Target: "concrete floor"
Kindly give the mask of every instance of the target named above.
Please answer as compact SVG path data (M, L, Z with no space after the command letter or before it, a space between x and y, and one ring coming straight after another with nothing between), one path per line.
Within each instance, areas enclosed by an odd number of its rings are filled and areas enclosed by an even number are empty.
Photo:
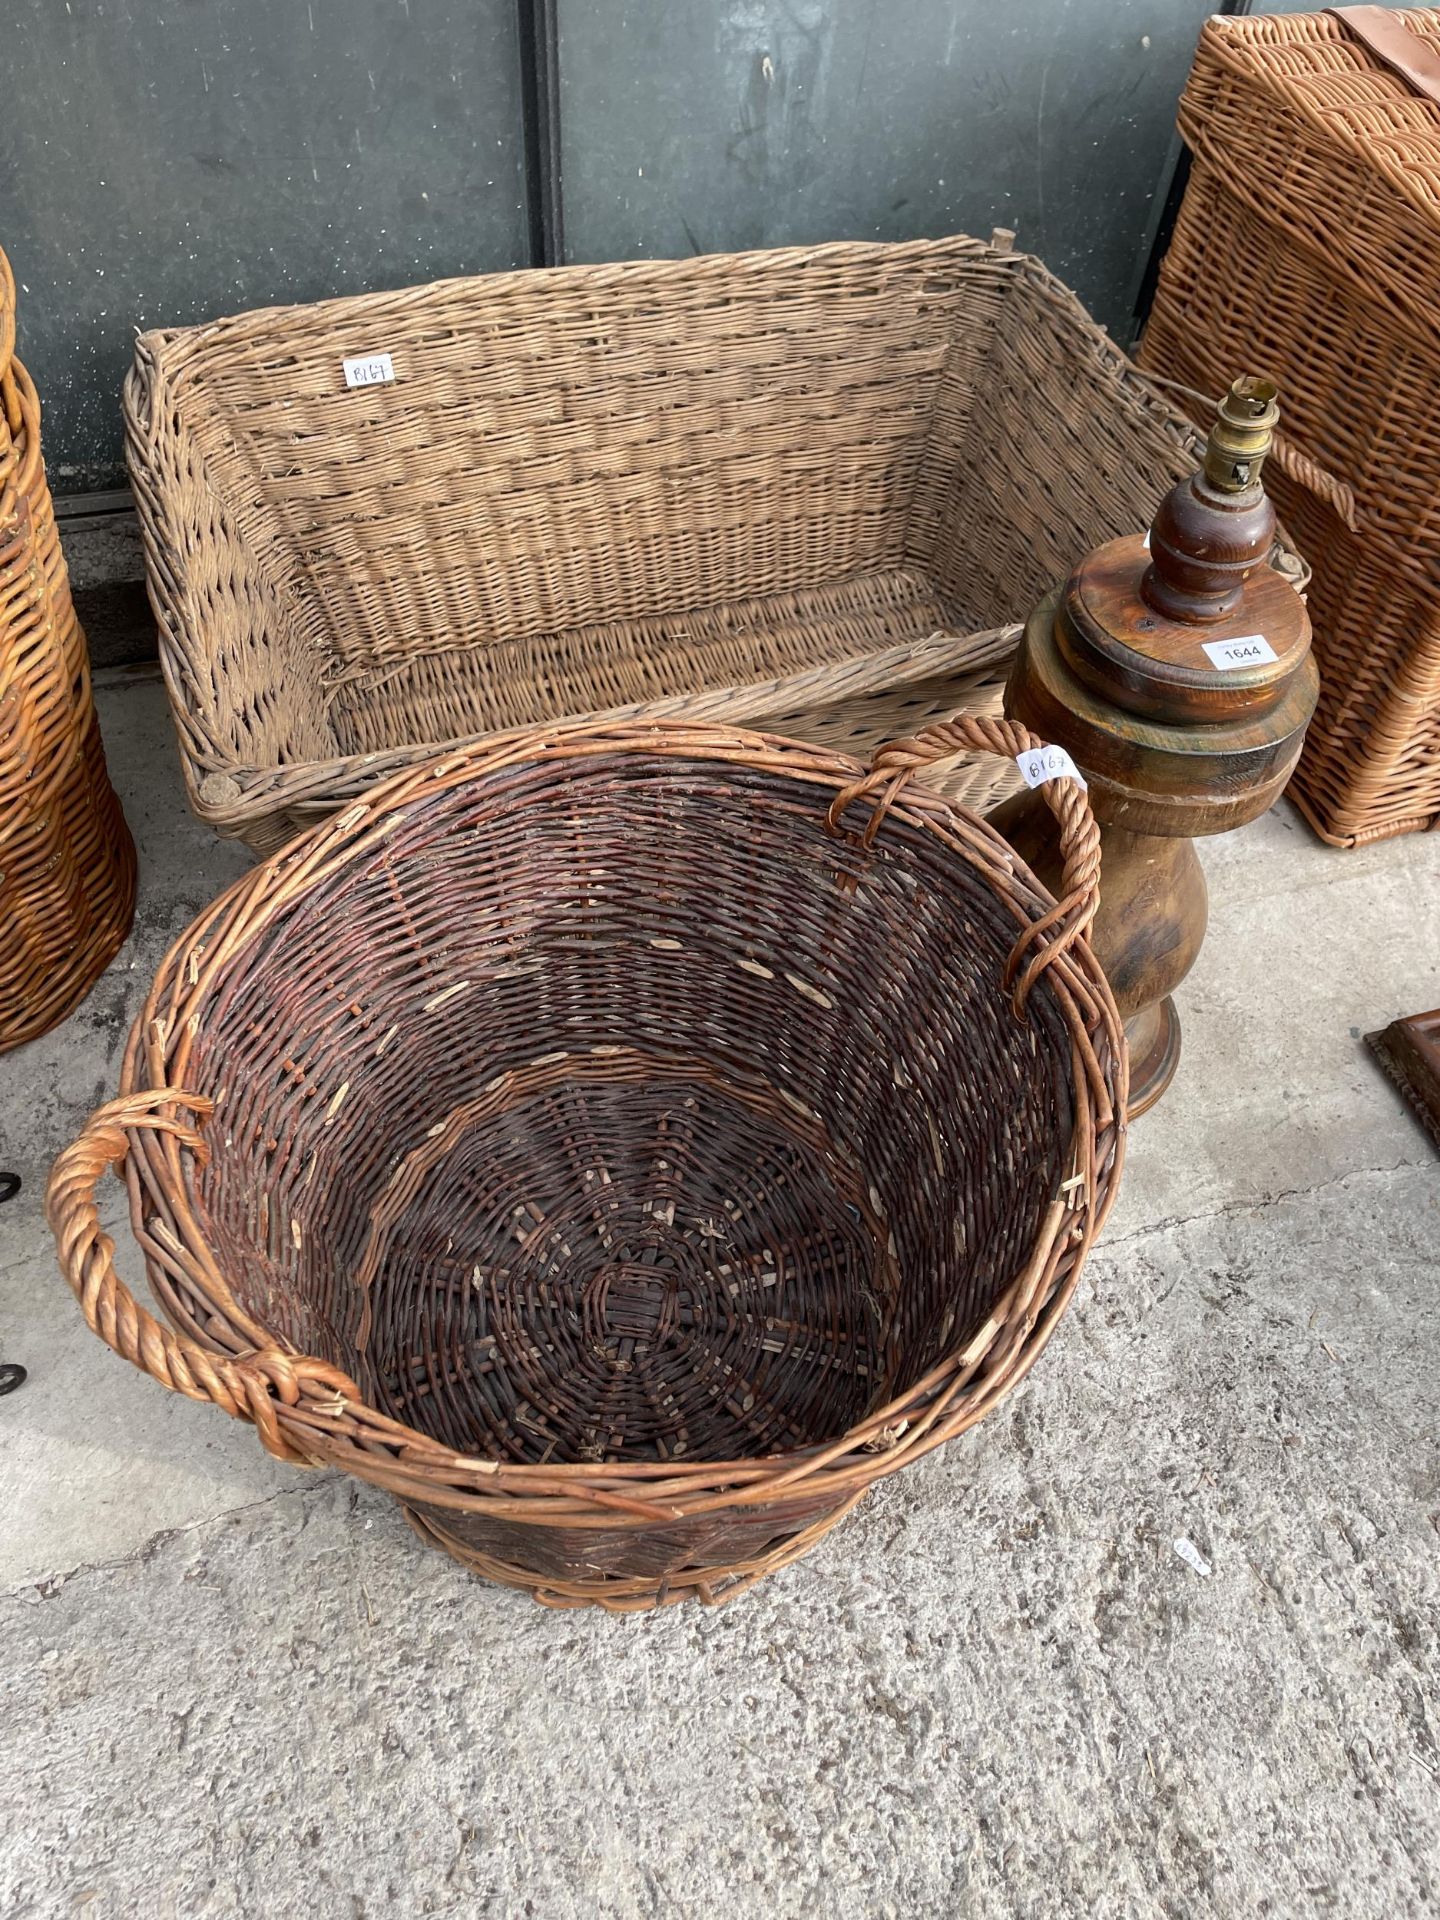
M696 1915L1413 1916L1440 1899L1440 1163L1359 1044L1361 1031L1440 1001L1440 834L1343 855L1320 847L1286 807L1208 850L1213 931L1186 991L1183 1079L1134 1134L1123 1197L1073 1310L1029 1384L970 1439L888 1484L807 1560L718 1613L687 1606L644 1621L547 1613L424 1552L383 1496L272 1464L247 1428L167 1395L101 1349L59 1278L40 1214L44 1169L90 1106L113 1091L124 1029L167 942L244 861L185 814L159 685L128 683L101 695L111 764L142 850L142 899L135 935L89 1001L58 1033L0 1062L0 1163L25 1175L25 1191L0 1216L0 1354L30 1367L28 1385L0 1403L0 1670L4 1677L0 1914L22 1916ZM1183 1535L1214 1568L1205 1578L1174 1551Z

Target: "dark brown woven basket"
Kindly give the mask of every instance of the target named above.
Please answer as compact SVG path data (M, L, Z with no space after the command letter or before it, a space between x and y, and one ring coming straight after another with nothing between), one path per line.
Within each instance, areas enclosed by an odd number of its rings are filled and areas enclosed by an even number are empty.
M87 648L73 606L41 455L39 402L33 384L15 355L15 287L8 261L0 250L0 1052L30 1040L61 1021L87 992L127 935L133 912L136 871L133 845L107 772L91 694Z
M704 727L564 728L453 756L377 789L240 881L174 945L131 1035L119 1097L57 1161L47 1202L66 1274L100 1336L167 1386L252 1420L274 1454L339 1466L398 1495L419 1528L474 1569L551 1601L635 1609L685 1597L723 1598L802 1552L873 1483L973 1424L1024 1375L1054 1328L1113 1195L1122 1151L1127 1069L1120 1023L1085 934L1097 901L1098 837L1081 789L1065 780L1047 786L1065 850L1066 896L1057 906L993 830L910 777L947 753L1013 753L1035 743L1006 721L963 719L882 751L876 767L792 741ZM125 1292L95 1212L97 1176L121 1160L162 1326Z

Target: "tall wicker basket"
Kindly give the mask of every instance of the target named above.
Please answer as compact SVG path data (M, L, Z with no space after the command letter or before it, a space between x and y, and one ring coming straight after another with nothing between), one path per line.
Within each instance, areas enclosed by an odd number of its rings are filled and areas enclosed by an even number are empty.
M1344 847L1429 827L1440 818L1440 81L1440 10L1360 10L1211 20L1205 29L1178 120L1195 161L1139 358L1143 368L1216 395L1239 363L1269 372L1283 390L1286 439L1319 469L1305 475L1293 460L1273 474L1273 493L1290 532L1315 570L1309 596L1323 691L1291 793L1322 837ZM1407 79L1361 36L1375 34L1418 74Z
M86 644L74 612L41 455L39 406L33 383L15 356L15 285L6 255L0 251L0 1050L34 1038L61 1020L83 997L127 935L134 909L135 851L108 777L91 695Z
M487 276L248 315L141 337L125 400L130 464L189 794L200 815L264 853L393 773L465 741L569 716L740 721L859 755L965 705L997 710L1015 622L1092 546L1146 523L1164 490L1195 463L1193 428L1147 384L1038 261L963 237L894 245L853 244ZM946 791L980 808L1016 771L973 760L947 773ZM386 379L350 388L344 363L358 357Z

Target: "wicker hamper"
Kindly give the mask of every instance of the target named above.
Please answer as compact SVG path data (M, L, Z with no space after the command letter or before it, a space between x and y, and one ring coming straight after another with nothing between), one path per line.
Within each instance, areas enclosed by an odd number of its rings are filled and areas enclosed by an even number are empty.
M1115 1191L1123 1141L1127 1062L1114 1003L1085 936L1097 900L1098 836L1081 788L1063 779L1046 787L1064 850L1064 899L1054 903L993 830L911 775L961 751L1009 756L1035 743L1018 726L965 718L881 750L874 772L837 751L718 727L659 722L563 727L463 750L375 788L242 879L176 942L131 1033L119 1097L56 1162L47 1203L65 1271L97 1333L168 1387L250 1420L282 1459L336 1465L399 1496L419 1530L476 1570L552 1602L634 1610L686 1597L721 1600L804 1551L873 1484L970 1426L1025 1374L1053 1330ZM161 1325L125 1291L95 1211L94 1186L106 1164L122 1162Z
M39 401L29 376L15 356L15 285L6 255L0 250L0 1050L12 1048L54 1027L78 1003L122 943L132 920L135 885L135 851L108 776L91 694L87 648L74 611L41 455Z
M1440 10L1391 12L1389 34L1401 23L1437 72L1435 99L1393 70L1359 36L1361 8L1351 25L1328 13L1210 20L1179 113L1194 164L1140 354L1141 366L1205 393L1220 393L1236 363L1262 367L1282 388L1287 440L1319 469L1306 476L1292 460L1271 487L1291 535L1315 570L1309 596L1322 679L1321 699L1291 791L1318 832L1346 846L1427 827L1440 818Z
M984 695L996 711L1014 622L1093 545L1146 522L1165 487L1194 463L1194 435L1035 260L960 237L900 245L855 245L498 275L249 315L141 337L125 400L128 446L165 666L192 804L218 828L266 851L387 775L460 741L578 714L740 720L859 753ZM978 805L1015 771L971 762L949 785ZM387 354L394 379L348 389L343 360Z

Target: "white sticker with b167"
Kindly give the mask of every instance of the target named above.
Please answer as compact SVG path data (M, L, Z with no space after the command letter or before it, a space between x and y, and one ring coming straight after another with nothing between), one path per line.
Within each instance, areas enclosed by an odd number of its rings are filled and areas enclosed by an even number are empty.
M392 356L387 352L342 358L342 367L347 388L357 388L392 382L395 378Z
M1203 649L1215 667L1221 671L1228 671L1275 662L1279 658L1264 635L1254 634L1229 640L1203 643Z
M1065 748L1054 745L1043 745L1026 751L1016 756L1016 763L1028 787L1034 789L1054 779L1067 777L1073 779L1083 788L1086 782Z

